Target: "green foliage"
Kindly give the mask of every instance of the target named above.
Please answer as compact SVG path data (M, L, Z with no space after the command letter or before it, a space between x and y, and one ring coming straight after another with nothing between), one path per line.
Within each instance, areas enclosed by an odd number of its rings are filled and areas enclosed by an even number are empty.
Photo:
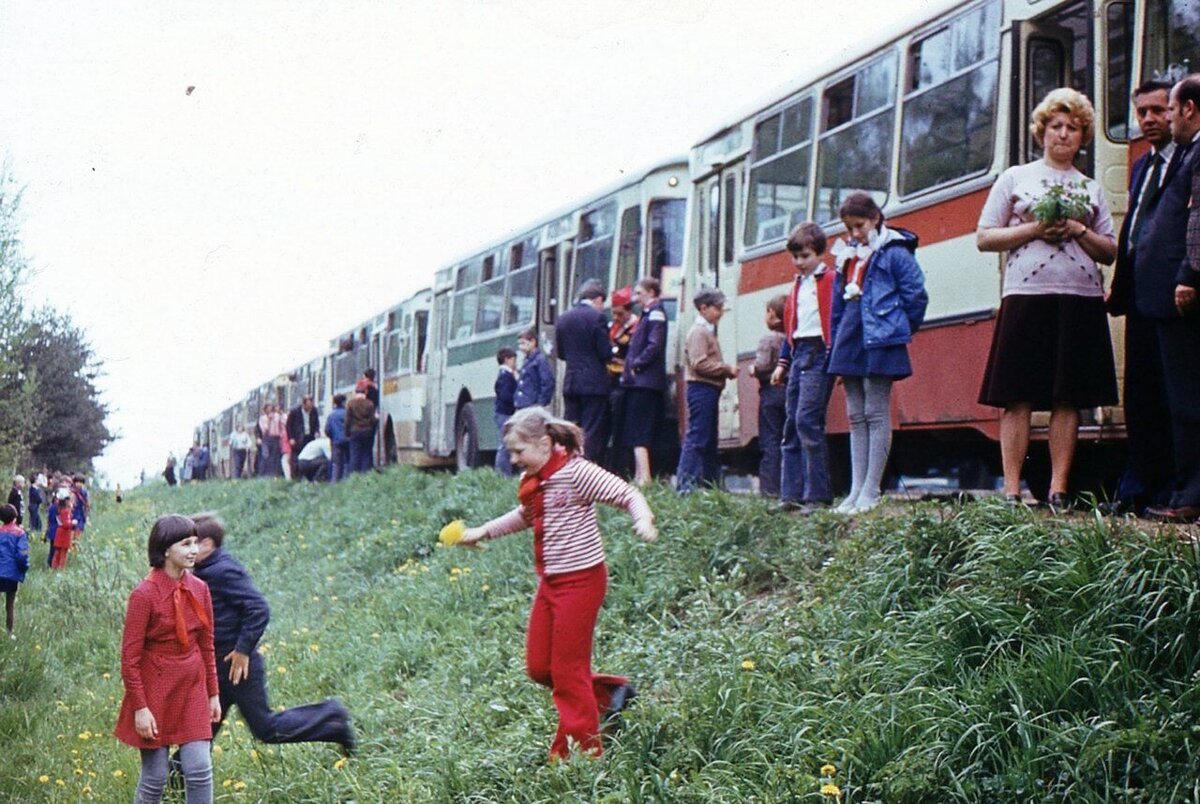
M1085 220L1091 213L1091 199L1086 191L1087 179L1076 184L1072 182L1053 184L1031 209L1035 219L1042 223L1051 223L1068 219Z
M821 766L831 762L845 802L1200 801L1200 687L1200 549L1168 530L1153 534L1085 515L1063 520L991 504L906 506L851 522L829 514L800 519L769 515L762 501L709 492L680 499L661 486L648 493L662 532L654 546L637 542L622 511L601 513L610 559L611 589L597 629L596 668L630 674L642 693L600 761L545 762L555 717L549 694L523 676L523 630L534 585L528 536L511 536L478 550L434 547L439 526L457 516L476 524L513 504L514 484L485 471L452 476L403 470L356 477L336 487L265 481L140 489L119 506L98 492L88 534L66 573L53 575L37 566L17 597L18 640L0 647L0 792L21 801L128 801L137 777L136 753L109 737L119 698L118 646L125 597L145 571L145 539L154 516L171 511L218 510L230 525L229 547L247 565L273 606L273 618L263 646L274 704L295 705L336 694L353 710L361 751L344 764L329 745L256 745L236 716L217 742L215 774L219 801L823 802Z
M21 192L11 174L9 167L6 163L0 166L0 470L11 475L36 429L36 378L23 371L17 351L25 313L22 293L28 270L19 235L19 211Z

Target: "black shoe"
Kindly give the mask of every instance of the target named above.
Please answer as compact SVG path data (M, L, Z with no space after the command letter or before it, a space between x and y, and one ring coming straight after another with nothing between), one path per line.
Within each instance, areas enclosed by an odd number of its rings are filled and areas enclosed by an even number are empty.
M625 684L614 689L610 696L610 703L607 711L606 716L616 715L628 707L637 698L637 692L632 686Z
M356 735L349 721L350 715L343 705L336 699L329 700L337 706L338 713L331 723L337 730L339 736L333 741L341 745L344 755L349 756L356 752L357 746Z
M1047 499L1047 504L1051 511L1054 515L1069 513L1073 508L1073 504L1069 500L1066 494L1061 492L1050 493Z

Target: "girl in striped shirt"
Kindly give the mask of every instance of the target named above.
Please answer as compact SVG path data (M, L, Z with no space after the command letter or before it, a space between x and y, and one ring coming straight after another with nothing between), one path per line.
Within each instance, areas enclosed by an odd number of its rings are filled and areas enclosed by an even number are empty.
M528 624L526 647L526 671L535 682L551 688L560 723L550 749L550 759L567 759L572 744L593 755L601 755L600 715L616 715L636 694L625 677L591 673L594 625L607 588L607 568L594 505L599 501L630 512L636 534L649 543L658 538L653 515L644 497L633 487L582 457L583 433L575 424L556 418L540 406L518 410L505 425L503 439L513 462L524 471L518 490L519 505L514 510L483 525L466 530L459 544L468 545L534 527L534 560L539 582Z

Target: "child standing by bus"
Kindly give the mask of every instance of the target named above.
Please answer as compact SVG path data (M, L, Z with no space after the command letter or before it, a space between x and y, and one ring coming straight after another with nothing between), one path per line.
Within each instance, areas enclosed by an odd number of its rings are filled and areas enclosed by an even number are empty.
M517 340L518 350L526 356L518 376L518 383L514 395L514 407L518 410L534 406L548 407L552 401L556 383L554 373L546 356L539 347L537 331L528 328L520 333Z
M778 365L771 377L772 385L785 387L785 415L781 451L781 478L779 511L808 513L832 502L832 490L828 465L826 437L826 416L833 383L826 371L829 343L834 277L823 261L826 245L826 234L818 224L809 221L800 224L793 231L787 244L796 276L785 305L783 319L783 340Z
M695 295L693 302L699 314L686 339L687 427L676 471L676 491L681 494L690 493L700 481L714 486L720 482L720 466L718 448L718 421L719 399L727 380L738 377L739 368L732 364L725 364L716 335L716 326L725 311L726 296L718 288L703 288Z
M534 564L539 581L528 624L526 647L526 671L535 682L551 688L560 723L550 749L550 759L567 759L571 740L586 753L601 755L600 713L618 714L635 694L625 677L593 674L591 664L594 626L606 592L608 573L594 504L600 502L627 510L633 518L635 532L648 543L658 538L653 515L644 497L633 487L582 457L583 435L579 427L537 406L516 411L505 426L504 441L513 460L523 471L518 491L519 506L509 513L477 527L467 529L459 544L468 545L534 527Z
M759 383L758 438L760 452L759 477L759 493L766 497L778 497L780 493L781 475L781 447L782 433L785 416L785 389L779 384L772 384L771 380L779 363L782 344L784 340L783 323L787 296L781 295L771 299L766 305L765 322L768 330L758 342L753 369L755 377Z
M25 532L16 524L17 514L15 506L3 503L0 507L0 590L5 594L5 624L9 639L16 639L14 631L14 617L15 595L20 584L24 581L29 562L29 543Z
M852 480L850 492L835 511L852 514L870 511L881 501L881 484L891 445L891 389L893 382L913 374L906 346L924 319L928 300L922 272L914 256L918 240L913 232L885 227L883 213L869 194L860 192L850 194L838 210L851 242L840 241L833 252L838 263L832 313L832 347L828 372L843 378L850 429Z

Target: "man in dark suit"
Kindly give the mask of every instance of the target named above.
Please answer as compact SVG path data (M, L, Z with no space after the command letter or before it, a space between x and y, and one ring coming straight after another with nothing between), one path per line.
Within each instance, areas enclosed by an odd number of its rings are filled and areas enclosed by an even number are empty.
M1200 274L1192 270L1187 257L1187 235L1190 198L1200 150L1195 142L1200 134L1200 75L1191 75L1178 82L1171 90L1168 104L1171 132L1177 148L1164 172L1160 190L1140 214L1145 216L1133 244L1133 295L1137 312L1154 321L1165 382L1166 395L1171 420L1174 460L1174 484L1169 504L1148 509L1148 517L1172 521L1193 521L1200 517L1200 314L1197 310L1197 288L1200 284Z
M580 286L575 306L560 316L555 326L555 350L557 357L566 363L563 391L565 418L579 425L585 434L584 452L587 459L600 463L604 458L608 437L608 396L610 388L607 366L613 350L608 335L608 323L602 311L607 293L599 281L589 280Z
M1127 465L1113 499L1106 507L1113 513L1131 511L1140 514L1148 507L1168 504L1173 477L1171 427L1155 323L1137 311L1134 301L1133 243L1146 221L1145 211L1159 193L1166 170L1175 149L1168 118L1170 82L1152 79L1138 87L1133 94L1134 108L1142 135L1152 148L1134 163L1129 182L1129 206L1119 235L1116 268L1107 302L1110 315L1125 317L1125 357L1123 399L1129 455Z
M289 411L286 421L286 430L291 450L289 457L292 467L292 479L299 479L299 473L297 469L297 462L300 451L319 434L319 420L312 396L305 395L299 406Z

